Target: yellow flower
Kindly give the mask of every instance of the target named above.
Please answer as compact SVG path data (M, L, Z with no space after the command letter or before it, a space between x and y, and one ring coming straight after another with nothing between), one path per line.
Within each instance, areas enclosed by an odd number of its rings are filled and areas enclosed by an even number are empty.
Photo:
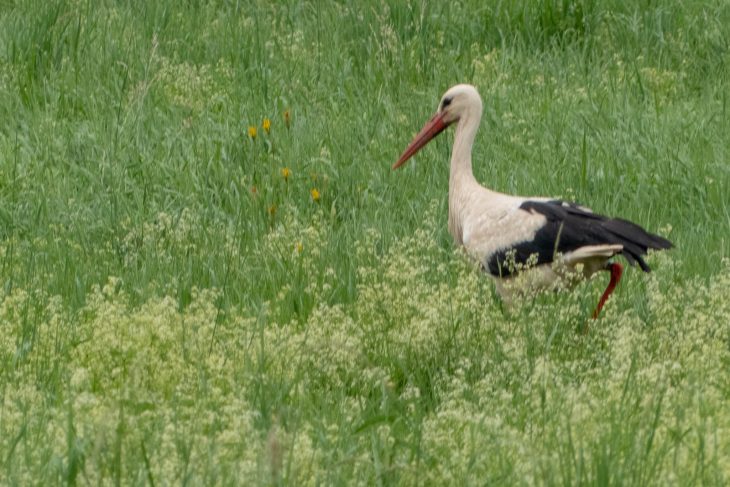
M291 120L291 115L289 110L288 109L284 111L283 116L285 124L287 128L287 130L290 126Z
M271 122L270 119L266 118L264 118L262 123L262 127L264 131L268 134L270 131L271 126Z
M257 136L257 128L254 126L249 126L248 129L248 135L250 138L255 140Z
M288 179L291 175L292 174L290 169L287 167L285 167L280 170L280 172L282 177L288 182Z
M310 191L311 196L314 202L319 202L320 198L320 193L318 189L316 188L312 188Z
M295 247L297 252L297 253L301 253L303 250L303 244L301 242L297 242Z

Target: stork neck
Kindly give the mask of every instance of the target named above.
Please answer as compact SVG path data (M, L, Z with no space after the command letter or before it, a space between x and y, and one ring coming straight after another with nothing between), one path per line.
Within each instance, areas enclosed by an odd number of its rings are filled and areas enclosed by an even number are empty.
M450 190L457 191L465 185L475 181L473 174L471 156L473 143L480 123L480 113L467 112L459 121L456 130L450 165Z

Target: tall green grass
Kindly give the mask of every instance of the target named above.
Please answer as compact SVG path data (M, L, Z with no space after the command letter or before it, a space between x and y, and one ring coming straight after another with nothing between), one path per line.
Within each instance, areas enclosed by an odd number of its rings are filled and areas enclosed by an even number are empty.
M727 110L730 4L719 1L633 3L555 0L532 2L103 2L31 0L0 5L0 483L332 483L723 484L730 474L727 412L730 316L727 305L730 210L729 120ZM652 260L656 273L629 272L602 319L580 335L603 282L588 282L572 294L542 295L513 314L504 314L490 284L455 250L445 229L449 136L443 137L396 174L389 167L448 87L463 81L478 86L486 108L474 155L477 178L490 188L509 193L569 197L602 212L629 218L672 239L677 248Z

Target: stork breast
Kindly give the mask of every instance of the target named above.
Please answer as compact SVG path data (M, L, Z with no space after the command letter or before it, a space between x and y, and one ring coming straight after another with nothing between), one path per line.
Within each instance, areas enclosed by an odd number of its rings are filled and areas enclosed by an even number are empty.
M509 208L502 211L484 213L473 218L466 219L463 225L463 242L468 252L481 262L485 262L495 252L509 248L519 243L532 240L539 229L546 223L546 218L542 215Z

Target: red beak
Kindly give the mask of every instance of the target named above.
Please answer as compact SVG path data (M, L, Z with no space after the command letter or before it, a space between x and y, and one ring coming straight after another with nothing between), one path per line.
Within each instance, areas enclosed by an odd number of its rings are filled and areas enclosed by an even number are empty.
M431 140L443 131L448 125L444 120L445 113L437 113L428 121L402 154L398 160L392 167L393 171L401 166L410 158Z

